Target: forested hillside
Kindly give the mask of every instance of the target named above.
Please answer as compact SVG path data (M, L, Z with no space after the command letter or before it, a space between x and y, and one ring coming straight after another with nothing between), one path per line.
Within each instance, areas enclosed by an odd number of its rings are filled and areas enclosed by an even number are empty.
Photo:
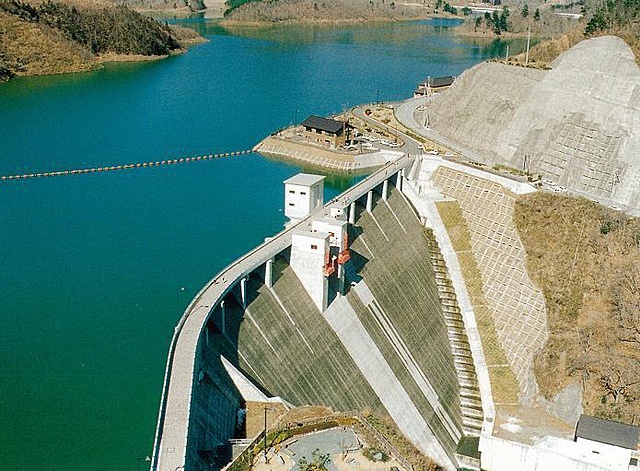
M579 4L577 2L572 5L581 5L579 10L584 16L582 20L576 24L574 30L548 41L542 42L532 48L529 65L544 67L550 66L551 62L563 52L569 49L582 40L586 38L603 35L612 35L620 37L630 46L636 57L636 62L640 65L640 0L608 0L604 2L597 0L584 0ZM524 54L515 59L521 63L524 63Z
M164 56L183 47L181 41L186 42L198 35L179 33L149 17L136 12L125 6L80 9L63 3L49 2L33 5L16 0L0 0L0 78L5 80L14 75L26 75L60 73L89 70L99 65L97 57L107 54L113 55Z
M393 0L270 0L266 1L252 0L227 0L228 9L225 15L228 21L254 23L285 22L327 22L360 21L399 19L410 19L424 17L427 11L422 4L408 5L404 2L397 2Z

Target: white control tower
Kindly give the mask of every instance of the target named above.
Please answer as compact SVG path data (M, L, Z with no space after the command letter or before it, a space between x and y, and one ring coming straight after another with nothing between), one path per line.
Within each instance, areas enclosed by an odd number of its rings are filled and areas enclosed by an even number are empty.
M307 216L316 209L323 205L323 197L324 185L323 187L324 176L311 174L299 173L284 181L285 187L285 216L291 220L288 224L294 224Z

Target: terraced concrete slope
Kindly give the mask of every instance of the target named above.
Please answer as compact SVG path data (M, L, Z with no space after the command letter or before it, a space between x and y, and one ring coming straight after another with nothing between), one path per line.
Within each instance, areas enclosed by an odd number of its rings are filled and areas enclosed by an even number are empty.
M640 210L640 72L631 49L618 37L601 37L583 41L559 57L547 72L494 63L481 64L464 73L448 91L430 109L430 124L438 133L482 155L488 163L497 163L531 171L579 193L633 209Z

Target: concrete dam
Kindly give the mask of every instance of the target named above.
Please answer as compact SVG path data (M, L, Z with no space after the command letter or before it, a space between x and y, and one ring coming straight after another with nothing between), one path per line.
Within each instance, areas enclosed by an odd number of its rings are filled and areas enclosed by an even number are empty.
M640 458L640 449L611 446L608 441L576 441L575 436L580 415L580 390L571 385L549 401L539 396L532 360L545 344L548 333L544 295L527 275L526 254L514 223L515 200L536 190L529 182L486 171L470 164L425 154L399 157L324 205L322 199L323 176L300 174L285 181L285 207L291 222L288 227L224 269L199 292L177 324L170 348L152 458L153 471L221 469L231 460L230 439L244 435L242 416L254 404L281 406L321 405L345 412L367 409L388 415L407 439L446 470L463 468L494 471L563 469L569 471L633 471L629 464Z
M269 401L276 397L291 405L325 405L339 411L370 409L388 414L413 445L449 471L461 465L458 445L468 437L479 437L487 424L482 404L490 404L480 391L474 357L483 356L477 340L472 348L467 335L464 320L437 241L402 192L410 175L417 175L418 158L406 156L388 164L324 206L317 196L323 178L302 174L286 181L285 206L293 211L303 205L307 214L296 215L286 229L225 269L204 287L187 309L175 331L169 354L151 468L157 470L221 469L229 460L227 441L237 435L242 405L248 400Z

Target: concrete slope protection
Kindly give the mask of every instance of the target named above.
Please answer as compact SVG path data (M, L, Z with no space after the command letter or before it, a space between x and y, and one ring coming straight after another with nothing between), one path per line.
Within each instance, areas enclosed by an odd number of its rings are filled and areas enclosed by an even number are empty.
M429 106L429 125L441 135L480 154L488 164L499 164L539 174L544 178L575 193L630 210L640 210L640 71L630 48L618 37L606 36L583 41L556 59L549 71L535 70L495 63L483 63L465 72L451 88Z

